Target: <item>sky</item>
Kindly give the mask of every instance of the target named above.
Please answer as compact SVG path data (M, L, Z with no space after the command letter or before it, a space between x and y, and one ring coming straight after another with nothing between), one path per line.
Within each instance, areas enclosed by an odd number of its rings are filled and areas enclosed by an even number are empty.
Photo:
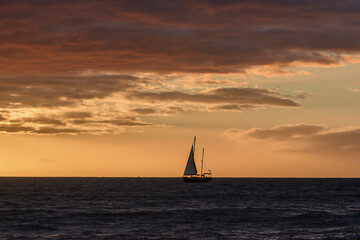
M201 0L141 0L122 1L78 0L10 0L0 2L0 176L180 177L183 173L194 136L197 136L196 162L200 165L201 149L205 148L204 169L211 169L215 177L360 177L360 2L354 0L278 1L256 0L241 1Z

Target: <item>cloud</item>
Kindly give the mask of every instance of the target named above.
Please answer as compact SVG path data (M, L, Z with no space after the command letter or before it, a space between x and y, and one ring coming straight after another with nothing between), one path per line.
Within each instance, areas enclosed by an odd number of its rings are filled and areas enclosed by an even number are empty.
M160 0L150 1L146 0L116 1L104 1L96 0L71 2L64 0L57 1L9 1L1 3L0 14L0 73L51 73L78 72L87 69L93 69L105 71L140 72L210 72L217 73L240 72L255 66L265 66L274 65L285 67L294 63L301 63L321 65L332 65L351 60L343 54L358 54L360 49L358 37L360 4L356 1L301 1L296 3L292 1L284 1L270 2L262 0L230 1L203 0L199 1L181 0L166 1Z
M136 113L139 114L144 115L153 114L157 113L157 110L156 109L148 108L137 108L135 109L131 109L131 111Z
M316 125L297 124L299 125L288 125L278 126L271 129L253 129L245 133L249 136L259 139L267 139L286 140L293 137L300 136L313 135L320 132L324 130L325 128L324 126Z
M9 133L19 133L17 132L24 133L33 132L35 129L31 127L27 127L23 126L20 124L0 124L0 132Z
M138 84L139 84L145 81L131 75L71 75L67 76L33 76L11 77L0 76L0 108L14 108L35 107L39 108L43 107L47 108L51 107L68 106L73 106L83 100L94 99L100 99L111 96L113 93L127 90L133 88Z
M284 76L303 75L309 75L310 73L306 71L302 70L297 70L291 69L291 70L284 66L282 65L275 64L271 65L265 65L252 67L248 69L246 69L246 73L248 74L259 75L265 76L271 78L271 77ZM294 63L288 65L288 67L294 66L295 67L298 65ZM309 64L309 66L313 65L315 64Z
M314 98L318 97L318 95L311 92L307 92L302 90L296 90L298 91L294 91L296 95L296 98L300 99L304 99L308 97L312 97Z
M141 121L136 117L130 116L127 116L123 117L118 117L114 119L93 120L76 120L72 121L72 123L78 125L97 124L103 125L103 124L107 125L106 124L118 126L148 126L153 125L150 123Z
M32 130L31 133L42 134L73 134L84 133L88 133L86 132L88 131L84 130L69 128L57 128L47 127L43 127L41 128Z
M88 131L83 130L68 128L45 127L40 127L38 128L30 126L26 126L22 124L14 123L16 124L0 124L0 132L5 133L18 133L39 134L61 134L63 133L68 134L72 134L85 133Z
M233 86L236 85L240 84L234 81L226 80L216 80L206 79L202 79L204 80L199 80L194 83L194 85L231 85Z
M178 91L165 91L166 87L160 88L154 76L121 74L114 72L105 72L86 71L72 75L0 76L0 99L1 121L9 126L3 126L3 132L45 134L70 133L68 134L85 133L91 134L105 132L117 132L114 126L124 127L139 126L156 126L149 122L142 121L138 116L150 115L155 116L167 116L194 110L207 111L240 111L245 108L257 109L267 107L299 107L300 103L291 99L292 97L284 96L277 91L260 88L210 87L201 85L192 92ZM149 88L153 91L144 91ZM170 76L167 80L172 81Z
M209 106L209 110L220 111L237 111L241 112L243 109L247 109L260 108L255 105L247 105L233 104L230 104L226 105L218 105L210 107Z
M166 106L168 107L152 108L139 108L131 109L130 111L140 115L147 115L164 116L177 114L181 112L187 112L192 110L189 108L178 106Z
M38 116L40 117L30 118L22 118L21 121L27 123L45 124L46 125L64 126L66 124L63 121L56 119L48 117L42 116ZM14 120L12 122L16 121L18 120Z
M355 151L360 152L360 128L356 127L358 128L346 129L334 130L334 131L312 136L308 139L313 143L313 146L309 146L310 149L320 150L325 151L329 150L330 151L341 151L339 152Z
M301 107L297 100L309 96L302 92L295 96L287 96L279 91L259 88L233 88L239 85L239 72L245 80L245 75L258 74L267 76L308 74L297 67L310 66L331 66L357 62L360 49L359 40L359 14L360 4L354 1L298 1L280 1L270 3L264 0L226 1L211 0L185 1L176 0L170 1L157 0L107 1L94 0L70 2L66 0L52 1L18 1L0 2L0 119L3 132L47 133L68 132L79 132L94 133L115 131L125 126L155 126L138 118L146 115L165 116L193 110L216 111L240 111L244 109L274 107ZM211 78L216 72L218 77Z
M90 112L74 111L70 111L72 112L68 112L64 113L64 117L66 118L79 119L89 118L93 116L94 115Z
M279 126L269 129L264 129L256 128L247 130L231 129L226 130L222 135L233 141L247 141L253 139L264 143L265 144L274 144L277 151L294 152L330 154L342 154L356 152L360 151L360 127L337 128L330 128L320 125L296 124L298 125L285 125Z
M72 134L85 133L89 134L108 133L116 133L122 129L114 127L132 126L148 126L152 123L146 123L140 120L133 114L120 107L129 103L122 103L121 93L134 88L141 89L141 85L147 83L146 79L130 75L115 73L86 71L81 73L75 73L71 75L58 75L10 76L0 75L0 111L1 109L0 121L4 123L1 127L1 132L6 133L49 134Z
M42 135L67 134L115 134L123 132L123 127L142 127L153 126L152 123L141 121L137 116L118 116L114 117L110 116L93 116L89 119L87 114L78 114L82 112L71 112L71 118L66 117L62 118L65 114L50 115L44 116L40 115L31 117L20 117L12 119L8 119L0 124L0 132L9 134L13 133Z
M360 89L356 88L347 88L348 91L356 93L360 93Z
M176 91L168 92L131 92L126 96L131 100L138 100L150 102L187 102L209 104L245 104L262 105L284 107L298 107L301 105L299 103L289 99L281 97L278 92L260 88L217 88L206 92L200 93L189 93Z
M153 124L141 121L138 121L134 119L114 119L112 120L106 120L98 121L94 121L94 123L105 123L114 125L119 126L149 126Z

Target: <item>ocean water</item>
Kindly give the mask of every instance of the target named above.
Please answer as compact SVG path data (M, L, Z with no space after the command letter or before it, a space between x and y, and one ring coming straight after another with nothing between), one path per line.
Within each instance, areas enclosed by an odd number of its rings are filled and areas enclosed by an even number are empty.
M227 179L215 178L211 183L183 183L181 178L0 178L0 239L163 239L330 239L360 239L360 179Z

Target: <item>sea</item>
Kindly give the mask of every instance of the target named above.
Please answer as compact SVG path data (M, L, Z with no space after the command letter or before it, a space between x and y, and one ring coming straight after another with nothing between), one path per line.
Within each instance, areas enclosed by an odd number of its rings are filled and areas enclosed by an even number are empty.
M300 239L326 239L330 240L341 239L360 239L360 179L356 179L246 178L214 178L210 183L184 183L181 178L12 178L2 177L0 181L0 239L67 239L195 239Z

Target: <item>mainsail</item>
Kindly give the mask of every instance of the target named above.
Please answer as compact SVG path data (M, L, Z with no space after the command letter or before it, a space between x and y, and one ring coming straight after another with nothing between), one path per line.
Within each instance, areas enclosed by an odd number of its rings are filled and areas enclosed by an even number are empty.
M194 151L193 147L195 146L192 146L189 156L188 160L184 173L184 175L196 175L197 173L197 171L194 159Z

